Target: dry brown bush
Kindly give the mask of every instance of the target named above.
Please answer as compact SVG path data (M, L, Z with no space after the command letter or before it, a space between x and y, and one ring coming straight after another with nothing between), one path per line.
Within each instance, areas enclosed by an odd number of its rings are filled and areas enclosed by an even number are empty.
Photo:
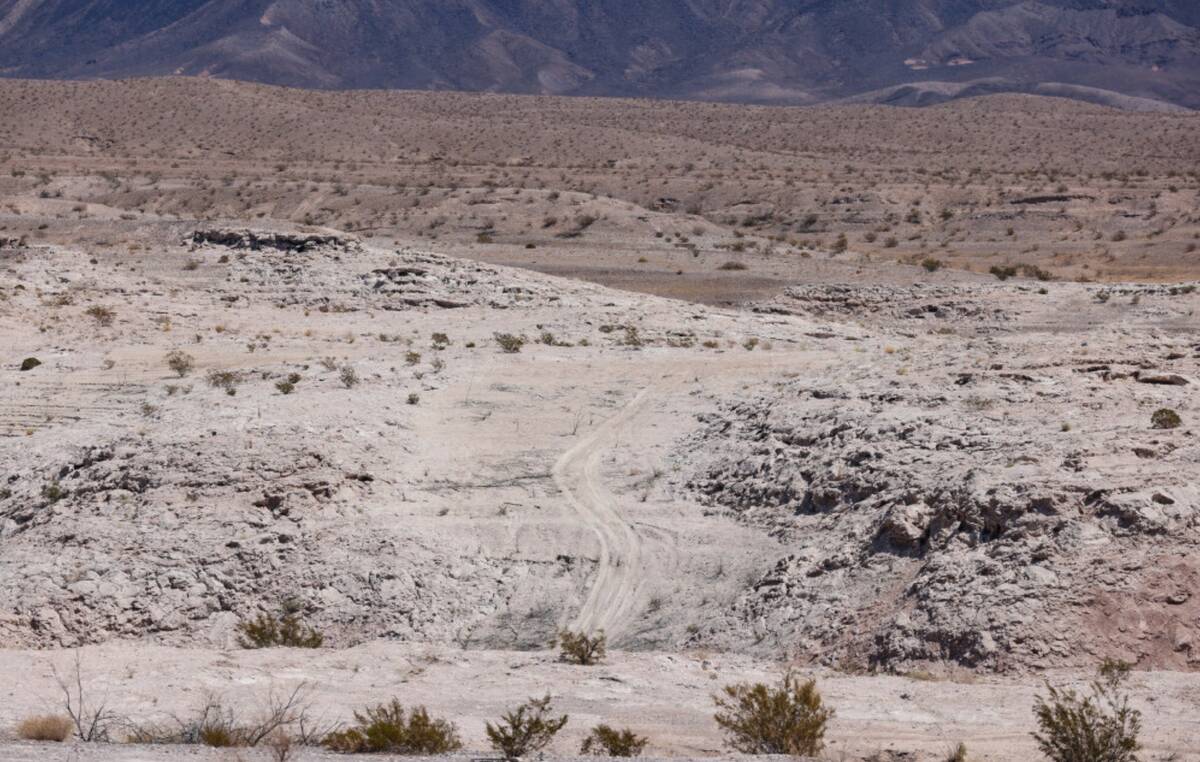
M51 742L63 742L72 736L74 729L74 724L70 717L58 715L39 715L24 719L17 725L16 732L18 737L24 740Z

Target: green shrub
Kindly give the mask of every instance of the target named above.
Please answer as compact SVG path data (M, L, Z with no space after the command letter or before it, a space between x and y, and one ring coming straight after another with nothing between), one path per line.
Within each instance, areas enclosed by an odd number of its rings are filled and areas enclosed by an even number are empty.
M531 699L513 711L507 712L497 724L486 723L486 733L493 749L503 754L506 759L517 759L545 749L557 734L568 723L568 717L564 715L556 718L552 716L551 697L548 695L540 699Z
M377 753L438 755L460 750L462 746L456 726L446 720L431 718L424 707L416 707L407 713L398 700L394 699L388 704L382 704L354 715L356 725L343 731L331 733L322 741L323 746L340 753Z
M43 363L35 357L28 357L23 360L20 366L20 371L25 372L32 370Z
M560 649L560 660L584 666L592 666L603 660L606 654L606 637L603 631L599 631L596 635L589 637L585 632L575 633L564 630L559 633L555 642Z
M738 684L724 687L723 696L713 697L719 709L714 718L727 736L727 743L738 751L749 754L784 754L796 756L812 756L821 752L827 724L835 713L824 706L814 680L803 682L789 671L777 689L763 684Z
M505 333L497 333L493 335L496 342L505 353L519 353L526 342L525 338L523 337Z
M290 395L295 389L295 383L288 380L280 380L275 385L276 389L283 395Z
M1176 411L1166 408L1157 410L1153 415L1151 420L1153 427L1157 429L1174 429L1182 426L1182 420L1180 416Z
M323 645L324 637L315 630L304 626L299 617L299 605L287 600L282 607L281 615L277 617L269 614L261 614L253 620L241 623L237 626L241 634L240 643L243 648L254 649L277 647L300 648L318 648Z
M1101 677L1091 685L1091 695L1084 696L1069 689L1061 689L1047 685L1048 697L1037 696L1034 711L1040 729L1033 736L1040 750L1053 762L1137 762L1136 753L1140 748L1137 738L1141 729L1141 713L1129 706L1128 697L1119 690L1128 673L1128 669L1110 666L1107 662L1101 669Z
M638 736L628 729L617 730L607 725L602 724L595 727L581 744L580 753L584 755L589 755L615 757L636 757L641 755L648 742L647 738Z

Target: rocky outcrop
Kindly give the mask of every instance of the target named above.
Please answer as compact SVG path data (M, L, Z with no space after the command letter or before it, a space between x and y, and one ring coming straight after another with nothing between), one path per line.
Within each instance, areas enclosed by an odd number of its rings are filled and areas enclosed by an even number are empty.
M1119 374L1097 384L1068 363L1047 367L1028 362L1017 367L957 374L952 368L924 366L892 379L861 371L822 380L795 380L771 392L736 401L703 420L705 427L686 450L699 463L688 485L704 502L774 534L789 551L736 602L730 617L797 657L862 668L897 670L939 662L996 670L1084 663L1112 655L1152 667L1200 667L1200 606L1175 589L1200 573L1200 453L1189 433L1156 431L1134 392L1134 373ZM1165 559L1176 559L1168 592L1160 578Z

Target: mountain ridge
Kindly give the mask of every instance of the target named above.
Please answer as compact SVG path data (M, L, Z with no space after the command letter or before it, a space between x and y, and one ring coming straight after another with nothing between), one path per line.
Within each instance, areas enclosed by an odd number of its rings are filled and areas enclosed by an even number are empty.
M177 74L235 79L306 88L456 90L569 95L654 97L741 102L805 104L838 100L923 82L945 82L968 91L977 83L998 91L1033 92L1048 82L1120 105L1126 98L1200 109L1200 6L1180 0L921 0L899 4L883 0L668 0L651 4L627 0L155 0L0 0L0 76L30 78L83 79Z

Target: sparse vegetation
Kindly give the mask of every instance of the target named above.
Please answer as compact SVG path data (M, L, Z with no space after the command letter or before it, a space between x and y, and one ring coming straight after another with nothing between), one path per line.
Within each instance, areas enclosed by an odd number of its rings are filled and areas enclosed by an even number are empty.
M323 644L325 638L315 630L304 625L300 619L300 607L295 601L284 601L281 607L281 613L277 616L264 613L251 620L240 623L238 627L240 634L239 642L242 647L248 649L255 649L279 647L319 649Z
M1053 762L1136 762L1141 728L1141 713L1130 707L1128 697L1121 690L1129 670L1110 661L1101 667L1100 677L1091 684L1090 695L1082 695L1073 690L1047 685L1047 696L1037 696L1034 711L1039 730L1032 735L1040 750Z
M74 724L70 717L58 715L39 715L24 719L16 726L16 736L22 740L44 742L64 742L74 734Z
M615 757L640 757L648 743L648 739L637 735L628 728L620 730L615 729L605 724L601 724L593 728L581 744L580 753L584 755L589 755Z
M531 699L514 710L506 713L496 724L486 723L486 735L493 749L510 759L522 758L545 749L568 722L567 715L553 717L552 698L548 695L539 699Z
M111 308L101 305L93 305L86 310L85 314L92 318L99 326L106 327L111 325L114 321L115 317L115 313Z
M713 697L719 709L714 718L727 737L727 743L736 750L748 754L784 754L796 756L814 756L823 749L826 727L835 712L825 707L814 680L802 681L793 673L788 672L776 688L761 683L725 686L722 695Z
M173 350L166 355L165 361L169 369L181 378L186 376L191 373L195 366L195 360L193 356L181 350Z
M506 353L514 354L520 352L527 340L523 337L506 333L495 333L494 339L501 349Z
M339 373L339 380L345 388L350 389L358 385L360 381L357 371L351 366L347 365L342 367Z
M606 655L606 637L603 631L598 632L594 636L590 636L583 632L576 633L564 630L559 633L555 641L560 650L560 660L584 666L591 666L603 661Z
M1182 425L1182 418L1175 410L1167 408L1163 408L1154 412L1152 416L1151 421L1153 428L1158 429L1166 430L1178 428Z
M409 755L442 755L459 750L463 747L456 726L446 720L432 718L424 707L416 707L407 712L397 699L354 714L356 724L348 729L328 734L322 744L334 752L351 754L382 753Z

